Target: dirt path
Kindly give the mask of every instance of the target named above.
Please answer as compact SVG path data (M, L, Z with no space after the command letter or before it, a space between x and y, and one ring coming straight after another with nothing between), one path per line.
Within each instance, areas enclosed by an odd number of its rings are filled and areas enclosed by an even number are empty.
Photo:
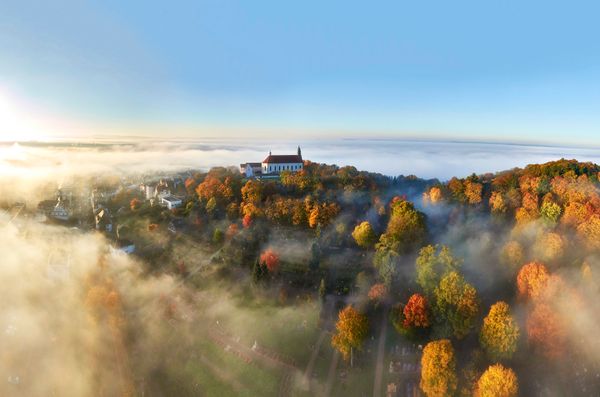
M387 334L387 321L388 313L386 309L382 317L381 328L378 344L377 357L375 372L375 378L373 392L373 397L380 397L382 394L382 383L384 366L385 352L385 346Z
M330 395L333 384L335 380L335 376L340 356L338 351L334 350L331 363L329 368L327 381L326 386L324 392L324 396L327 397Z
M321 346L327 335L327 333L324 329L320 334L314 347L310 358L305 370L303 379L307 386L310 386L310 381L311 377L316 361L319 351L320 353Z

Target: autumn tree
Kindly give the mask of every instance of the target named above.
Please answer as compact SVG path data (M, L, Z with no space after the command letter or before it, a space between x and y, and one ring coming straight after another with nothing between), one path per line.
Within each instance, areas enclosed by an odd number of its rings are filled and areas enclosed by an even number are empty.
M460 261L454 257L450 249L444 245L428 245L420 250L419 255L416 261L416 280L419 285L424 290L427 295L432 295L439 282L444 275L452 271L458 270L460 266Z
M130 201L130 208L133 212L134 211L140 208L142 204L142 203L139 199L135 198Z
M440 202L443 198L443 194L441 188L437 186L433 186L435 187L430 188L428 192L424 192L423 195L423 201L426 203L436 204Z
M352 231L352 236L357 244L358 245L363 248L368 249L373 247L377 240L377 237L371 225L368 221L364 221L356 226L353 232Z
M368 329L368 322L367 317L359 312L350 305L349 305L339 312L338 319L336 323L336 332L332 338L332 346L338 350L346 360L350 359L352 365L352 349L361 349L362 344L367 335Z
M415 247L420 245L425 239L427 234L425 220L425 215L415 209L413 204L403 199L393 200L391 207L391 213L385 233L381 235L377 246L400 254L408 252Z
M467 180L464 184L464 193L466 197L469 204L479 204L482 200L482 196L483 186L482 184L472 180Z
M409 327L425 328L430 325L429 312L429 306L426 298L422 294L414 293L409 299L403 310L404 318L403 326L408 328Z
M522 298L529 299L536 299L542 294L549 277L549 273L545 265L537 262L530 262L522 267L517 276L517 286L519 294Z
M280 262L279 257L273 249L269 248L263 252L260 256L260 263L264 264L268 270L272 273L277 271Z
M385 299L385 297L387 293L387 289L385 284L381 283L378 283L373 285L370 289L368 293L368 296L369 300L373 301L378 303Z
M479 397L514 397L518 395L518 382L517 377L513 370L505 367L500 364L496 364L491 366L482 374L477 383L476 396Z
M496 191L491 194L489 201L489 204L491 212L498 215L500 214L504 214L507 212L508 208L506 201L504 198L502 193Z
M560 206L552 201L548 200L543 203L540 209L540 213L543 219L549 224L553 225L557 223L562 212L562 210Z
M526 324L528 340L541 354L550 359L555 359L563 355L565 351L566 341L566 332L565 325L556 311L552 309L550 305L546 303L535 303L533 310L529 313Z
M480 335L480 342L490 358L494 360L510 359L517 349L517 343L519 335L519 328L515 320L511 314L509 306L506 302L500 301L491 306L489 313L484 319Z
M471 284L467 283L458 272L454 271L449 273L440 281L439 286L435 289L436 307L435 306L437 320L443 324L441 331L446 335L452 334L457 338L463 338L473 328L476 317L479 311L479 301L476 290Z
M421 377L420 386L423 392L429 397L443 397L451 395L456 391L457 387L456 364L455 354L450 340L445 339L430 342L425 346L421 360Z
M552 232L545 233L539 233L533 246L533 250L537 258L543 261L551 261L559 259L564 254L565 248L565 241L560 234Z
M523 263L525 259L525 255L523 247L519 242L515 240L510 240L502 247L500 260L506 267L513 272Z

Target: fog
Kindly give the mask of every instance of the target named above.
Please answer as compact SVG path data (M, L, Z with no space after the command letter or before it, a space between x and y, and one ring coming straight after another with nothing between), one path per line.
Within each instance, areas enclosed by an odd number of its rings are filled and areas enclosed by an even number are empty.
M561 158L576 158L581 161L600 161L597 148L533 145L502 143L438 141L357 139L324 140L253 140L249 139L225 140L182 140L170 141L162 140L128 141L124 139L117 141L101 141L83 144L65 142L45 143L0 144L0 174L15 177L24 175L35 178L116 171L130 172L167 171L195 168L207 169L214 166L235 166L245 162L261 162L271 150L275 154L295 153L297 145L301 145L303 157L314 162L341 165L352 165L360 169L392 176L403 175L415 175L426 179L435 178L446 180L454 176L465 176L474 172L478 174L524 166L531 163L540 163Z

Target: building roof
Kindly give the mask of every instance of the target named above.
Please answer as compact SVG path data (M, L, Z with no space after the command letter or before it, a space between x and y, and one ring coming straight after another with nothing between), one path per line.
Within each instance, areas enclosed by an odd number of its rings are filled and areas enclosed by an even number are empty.
M263 160L263 163L281 164L282 163L302 163L303 161L301 156L299 155L269 155L268 157Z
M174 202L180 202L183 200L180 198L172 195L168 195L163 197L162 198L163 201Z
M241 167L245 167L247 166L254 167L261 167L261 163L257 162L248 162L250 163L246 163L240 164Z

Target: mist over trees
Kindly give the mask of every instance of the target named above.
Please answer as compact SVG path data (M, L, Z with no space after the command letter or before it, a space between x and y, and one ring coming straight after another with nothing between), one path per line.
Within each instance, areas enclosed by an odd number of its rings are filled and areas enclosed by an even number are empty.
M306 162L302 172L283 171L279 179L247 179L234 168L216 167L207 172L185 171L166 184L184 201L179 208L167 209L148 200L135 185L124 183L121 176L81 180L96 190L116 191L103 204L113 217L115 232L86 232L83 225L94 222L91 212L79 225L81 234L99 236L95 241L82 240L96 253L76 257L85 273L68 284L74 293L65 307L56 304L56 310L85 310L89 327L108 332L110 345L93 344L98 350L83 352L97 358L116 346L122 375L114 390L169 395L192 395L211 390L227 395L270 395L277 388L285 395L360 395L373 392L373 383L394 384L404 390L418 389L426 396L596 395L600 388L600 346L594 337L600 321L597 305L600 289L600 166L569 159L491 174L456 177L446 182L409 177L390 177L346 167ZM119 236L135 242L136 254L125 257L107 251ZM79 390L90 390L102 380L116 377L115 372L100 366ZM3 232L26 247L41 239L8 228ZM145 347L169 357L167 361L140 359ZM43 232L50 236L65 225L44 225ZM23 296L17 301L34 313L36 309ZM28 249L21 249L13 264L15 270ZM13 204L6 202L3 208L10 213Z

